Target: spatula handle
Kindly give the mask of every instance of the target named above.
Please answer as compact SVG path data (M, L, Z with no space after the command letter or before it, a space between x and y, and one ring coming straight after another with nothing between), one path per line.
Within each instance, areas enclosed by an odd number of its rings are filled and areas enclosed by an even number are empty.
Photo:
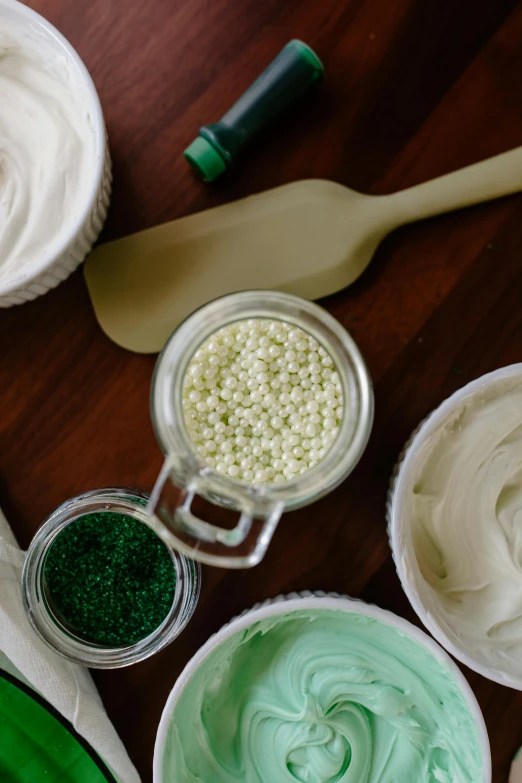
M507 152L389 196L390 208L396 209L400 223L412 222L475 204L494 199L522 190L522 146Z

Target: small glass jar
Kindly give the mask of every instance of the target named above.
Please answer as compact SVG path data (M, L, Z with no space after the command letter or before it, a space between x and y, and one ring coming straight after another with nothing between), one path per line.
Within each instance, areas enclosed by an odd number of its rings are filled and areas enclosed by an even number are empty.
M315 303L282 292L254 290L236 293L219 298L196 311L181 324L169 339L157 361L151 391L151 415L158 443L167 457L150 499L151 523L173 547L204 563L230 568L244 568L257 564L265 553L282 513L307 505L329 493L345 479L358 462L368 441L373 420L373 394L371 380L360 351L349 334L336 319ZM184 377L189 364L198 348L216 331L229 324L248 319L279 320L296 326L315 338L333 359L342 385L345 413L340 423L338 436L323 459L315 466L283 484L250 485L219 473L206 465L198 454L185 425L182 405ZM190 510L195 496L238 512L239 520L233 529L223 528L200 519Z
M46 585L45 574L46 557L57 537L70 523L88 514L106 512L123 514L150 526L150 519L146 511L148 496L135 491L119 488L107 488L88 492L67 501L52 513L39 529L29 547L22 574L22 594L25 608L33 628L42 640L57 652L70 660L90 667L107 669L123 667L143 660L160 650L171 642L181 633L193 614L199 598L201 575L200 566L172 549L168 543L163 541L171 555L176 577L174 599L170 611L159 627L147 637L134 644L123 647L108 647L83 639L63 624L53 610Z

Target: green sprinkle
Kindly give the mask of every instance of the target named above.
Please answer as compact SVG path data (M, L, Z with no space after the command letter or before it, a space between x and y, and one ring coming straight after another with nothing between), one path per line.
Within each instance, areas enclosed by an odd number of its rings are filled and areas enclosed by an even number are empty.
M176 580L174 563L168 549L154 531L144 523L124 514L111 512L90 513L70 523L58 536L50 548L45 561L44 572L49 602L61 621L78 635L89 641L109 647L116 647L132 645L145 638L158 628L169 613L174 599Z

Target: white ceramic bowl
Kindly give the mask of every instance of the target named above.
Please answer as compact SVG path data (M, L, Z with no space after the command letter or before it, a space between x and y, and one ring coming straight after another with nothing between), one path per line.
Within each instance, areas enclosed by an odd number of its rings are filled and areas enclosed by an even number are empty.
M413 477L419 453L437 428L452 412L460 408L464 399L487 387L504 379L519 377L522 381L522 364L515 364L487 374L461 388L441 404L413 433L400 456L392 477L387 507L388 530L392 552L402 587L419 618L440 644L465 665L489 679L506 686L522 690L522 677L511 677L506 674L486 665L480 660L474 657L462 643L457 629L453 630L442 617L436 595L428 587L420 571L415 552L409 516L407 509Z
M303 592L268 600L246 611L226 625L203 645L188 663L176 682L170 694L163 711L156 738L153 766L153 783L163 783L162 765L166 741L171 717L184 688L195 671L202 662L215 648L238 632L266 618L295 611L324 609L358 613L375 618L407 634L427 649L451 671L467 703L476 723L482 744L484 777L475 783L491 783L491 759L488 735L480 708L472 691L466 680L456 665L439 645L423 632L402 618L372 605L356 600L334 594Z
M67 40L46 19L16 0L0 0L0 25L2 17L13 18L42 35L72 63L84 85L89 99L95 137L96 163L93 170L90 188L81 214L69 230L64 232L59 245L51 255L43 255L24 277L0 283L0 307L5 308L31 300L55 287L69 276L79 265L90 251L102 228L109 206L111 187L111 165L102 110L94 84L83 62Z

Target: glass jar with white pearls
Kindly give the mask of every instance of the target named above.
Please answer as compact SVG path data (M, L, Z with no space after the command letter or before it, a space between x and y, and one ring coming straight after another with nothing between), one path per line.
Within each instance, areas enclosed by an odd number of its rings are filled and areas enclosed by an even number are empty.
M330 492L350 474L365 449L373 421L373 393L370 377L357 345L340 323L317 304L282 292L254 290L235 293L216 300L195 311L173 333L157 361L151 391L151 414L156 436L166 458L149 503L151 523L172 546L201 562L232 568L250 567L262 560L282 513L305 506ZM223 527L201 520L191 509L196 496L238 513L239 518L234 527Z

